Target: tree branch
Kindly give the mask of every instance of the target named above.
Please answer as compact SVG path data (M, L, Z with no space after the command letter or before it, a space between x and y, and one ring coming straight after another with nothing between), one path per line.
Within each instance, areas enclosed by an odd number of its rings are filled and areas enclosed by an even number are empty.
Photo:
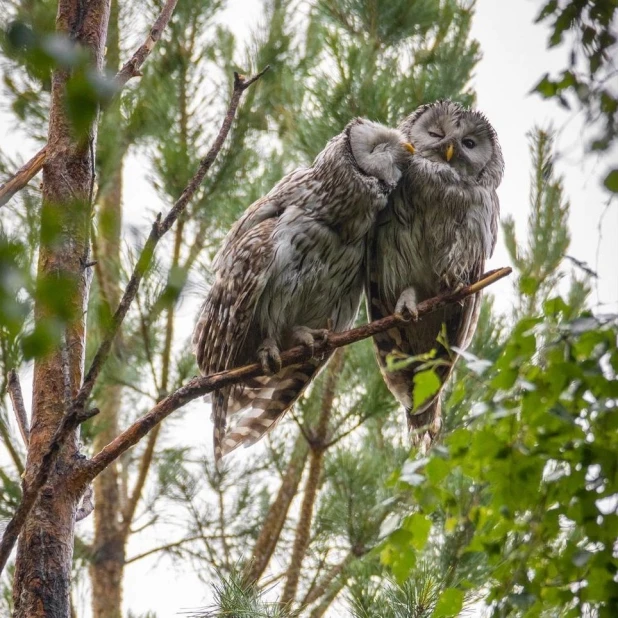
M45 146L37 153L12 176L4 183L0 187L0 208L10 200L12 196L28 184L33 177L41 170L47 157L48 148Z
M15 370L10 370L7 389L11 400L19 428L26 450L29 443L29 424L24 403L21 387L18 375Z
M262 375L261 364L256 363L249 365L194 379L165 398L123 432L114 440L84 465L85 481L89 482L106 467L145 436L154 427L173 412L192 400L228 385L236 384L250 378ZM325 342L318 342L315 347L315 354L319 355L367 338L405 324L410 320L399 314L395 314L344 332L330 334ZM446 306L460 301L478 292L510 274L513 269L506 267L489 272L476 282L454 293L443 294L422 302L417 307L419 319L426 315ZM298 346L281 353L282 368L308 360L312 353L305 347Z
M131 78L141 76L140 68L160 38L162 33L170 20L178 0L167 0L144 42L133 55L129 61L127 61L116 75L115 79L119 92Z
M114 79L117 88L116 95L121 91L129 80L133 77L141 76L140 68L160 38L172 15L178 0L167 0L162 10L151 29L148 36L144 42L116 75ZM23 166L0 187L0 207L6 204L14 194L21 190L43 167L47 159L51 155L47 144L40 150Z
M79 425L96 414L98 410L86 411L86 404L101 370L110 352L112 344L128 311L138 291L140 283L152 260L155 248L162 237L171 227L184 210L215 160L229 132L243 93L269 69L268 65L263 71L248 79L234 72L234 88L228 109L219 132L210 150L201 162L197 172L163 221L159 215L154 224L117 310L113 317L111 326L98 349L80 390L63 418L52 439L31 482L24 488L20 505L6 527L0 543L0 574L4 567L21 529L37 498L39 490L47 482L55 460L67 436ZM177 407L176 406L140 435L140 439L155 425ZM128 446L118 452L117 456L127 450ZM90 480L108 464L107 462Z

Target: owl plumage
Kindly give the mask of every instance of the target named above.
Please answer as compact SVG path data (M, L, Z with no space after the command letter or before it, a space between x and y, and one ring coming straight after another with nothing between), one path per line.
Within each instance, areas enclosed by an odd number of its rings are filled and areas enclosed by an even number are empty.
M216 461L241 444L251 445L269 431L293 404L329 358L312 358L303 363L280 369L279 350L298 344L312 346L316 337L324 337L328 327L340 332L351 326L357 313L363 288L363 269L368 234L401 176L401 170L410 158L409 146L400 132L363 119L355 119L340 134L331 140L309 168L298 169L282 179L268 194L249 207L228 233L213 263L215 281L202 307L193 338L199 369L206 375L259 360L267 374L213 393L214 448Z
M399 128L415 147L417 153L406 170L386 209L381 212L368 251L366 285L368 313L372 321L396 312L407 312L414 318L416 304L436 295L471 283L484 272L485 260L492 255L496 242L499 214L499 203L496 191L503 177L504 163L496 133L483 114L450 101L440 101L421 107L403 121ZM374 343L377 359L388 387L404 407L414 442L428 448L441 428L441 401L440 392L413 408L413 378L421 363L416 362L399 371L386 372L386 357L393 352L415 357L436 350L438 362L434 368L443 385L449 377L458 356L449 349L451 345L465 350L477 327L482 295L477 294L406 325L375 336ZM448 347L436 341L444 327Z

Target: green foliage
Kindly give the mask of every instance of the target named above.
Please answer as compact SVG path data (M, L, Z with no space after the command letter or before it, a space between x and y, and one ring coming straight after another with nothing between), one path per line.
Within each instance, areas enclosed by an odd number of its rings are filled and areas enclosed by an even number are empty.
M518 243L512 220L505 223L505 237L517 274L516 290L519 301L508 329L504 320L493 320L487 301L481 313L478 335L470 350L465 353L446 402L447 418L444 445L433 449L428 459L409 459L393 478L397 488L409 488L412 515L430 519L429 545L422 549L412 544L408 518L382 546L382 559L402 584L415 574L414 565L437 549L445 569L455 568L460 574L444 584L436 614L457 610L459 600L483 594L494 616L578 616L587 614L610 616L618 600L618 588L614 578L618 565L613 549L618 479L615 454L618 439L616 407L617 331L615 318L600 320L583 311L588 287L574 278L563 296L556 295L563 273L562 260L568 248L567 218L568 204L562 194L561 181L553 175L551 136L538 130L531 135L533 168L528 238L524 247Z
M213 585L215 600L212 607L198 612L189 614L192 618L222 618L226 617L233 618L247 617L264 618L290 618L293 614L277 602L269 602L263 599L263 593L255 587L244 584L241 579L235 576L226 577L220 574L219 581Z
M548 297L561 278L559 268L570 242L568 227L569 203L564 199L561 179L555 177L553 169L553 138L551 133L540 129L535 129L530 134L530 147L533 169L531 180L530 202L531 208L528 220L528 238L525 248L518 243L513 218L507 217L503 222L505 241L509 255L518 272L517 282L518 294L524 304L518 309L529 315L538 311L540 300Z
M567 44L570 48L569 66L556 77L546 74L534 89L545 98L554 98L566 108L570 108L569 99L574 100L586 113L587 120L600 126L600 131L590 142L591 149L605 151L610 149L618 134L618 98L612 84L616 71L611 59L617 55L616 18L618 6L615 0L578 0L567 2L550 1L545 3L537 18L537 22L550 22L549 48ZM618 192L618 184L610 180L618 170L614 169L607 176L604 184L609 191Z

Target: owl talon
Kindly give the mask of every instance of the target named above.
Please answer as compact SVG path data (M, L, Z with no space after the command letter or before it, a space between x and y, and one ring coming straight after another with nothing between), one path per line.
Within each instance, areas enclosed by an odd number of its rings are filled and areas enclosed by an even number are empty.
M328 329L314 329L304 326L298 326L293 329L292 336L294 343L310 348L312 356L314 355L315 345L316 341L322 343L328 339L329 331Z
M397 302L394 313L402 315L405 319L416 321L419 319L417 307L417 299L415 290L412 288L408 288L402 292Z
M265 375L273 375L278 373L281 369L281 359L279 349L276 343L273 339L268 338L263 341L257 352L258 359L262 367L262 369Z

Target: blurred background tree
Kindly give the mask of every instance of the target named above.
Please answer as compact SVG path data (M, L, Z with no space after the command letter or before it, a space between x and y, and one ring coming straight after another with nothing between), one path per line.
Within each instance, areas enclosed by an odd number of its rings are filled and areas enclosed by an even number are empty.
M159 554L159 567L197 573L214 603L198 615L307 616L451 616L486 598L497 615L527 615L528 610L566 616L583 607L598 607L610 598L612 559L605 546L616 522L603 515L606 532L584 530L596 513L591 491L613 492L607 449L615 446L616 428L609 421L615 360L605 323L575 321L585 305L586 286L575 278L564 286L568 204L552 168L552 133L535 129L531 134L532 172L528 243L520 243L511 220L503 222L506 241L516 272L513 315L497 315L489 294L467 362L460 364L447 394L444 441L427 460L408 453L403 417L377 371L369 341L339 352L306 395L264 444L231 457L221 474L212 467L209 430L188 443L198 417L208 413L206 404L198 403L158 426L141 444L109 467L94 481L94 516L76 528L73 589L89 575L88 603L95 618L123 616L122 587L126 566ZM474 5L452 0L319 0L310 4L279 0L263 1L263 22L246 46L223 24L224 0L180 1L164 40L146 63L143 76L106 107L100 118L92 228L95 274L88 315L88 357L93 354L127 281L147 230L134 224L136 205L126 197L127 169L144 177L157 196L148 216L174 202L189 181L224 109L233 69L248 74L270 65L258 88L248 91L227 143L197 195L157 254L93 396L102 413L81 429L85 453L97 452L155 402L197 373L189 343L191 322L210 278L209 263L226 231L240 212L295 166L306 164L356 115L395 125L420 104L446 97L473 104L469 81L481 52L469 35ZM31 334L40 195L33 182L3 208L0 232L0 392L4 393L9 369L24 369L47 341ZM3 43L4 90L11 112L28 127L29 137L40 142L45 135L50 82L8 35ZM595 463L604 472L588 482L581 472L556 490L561 500L574 490L583 491L581 515L567 531L556 527L555 496L539 496L541 461L550 475L563 465L553 447L562 439L592 474ZM132 48L134 39L153 21L163 2L121 3L113 0L105 64L113 74ZM9 421L9 401L0 399L0 440L7 454L0 471L1 517L10 517L19 499L25 452ZM55 2L12 1L5 17L9 34L19 22L41 38L54 31ZM567 591L572 583L582 584L595 568L596 596L577 604ZM598 407L590 411L582 401L583 386L598 389ZM1 152L3 175L20 166ZM529 399L553 384L555 398ZM547 420L569 415L568 431ZM609 433L592 447L585 444L603 428ZM546 579L541 582L524 571L527 563ZM562 401L576 383L576 403ZM585 377L573 373L572 364L586 365Z

